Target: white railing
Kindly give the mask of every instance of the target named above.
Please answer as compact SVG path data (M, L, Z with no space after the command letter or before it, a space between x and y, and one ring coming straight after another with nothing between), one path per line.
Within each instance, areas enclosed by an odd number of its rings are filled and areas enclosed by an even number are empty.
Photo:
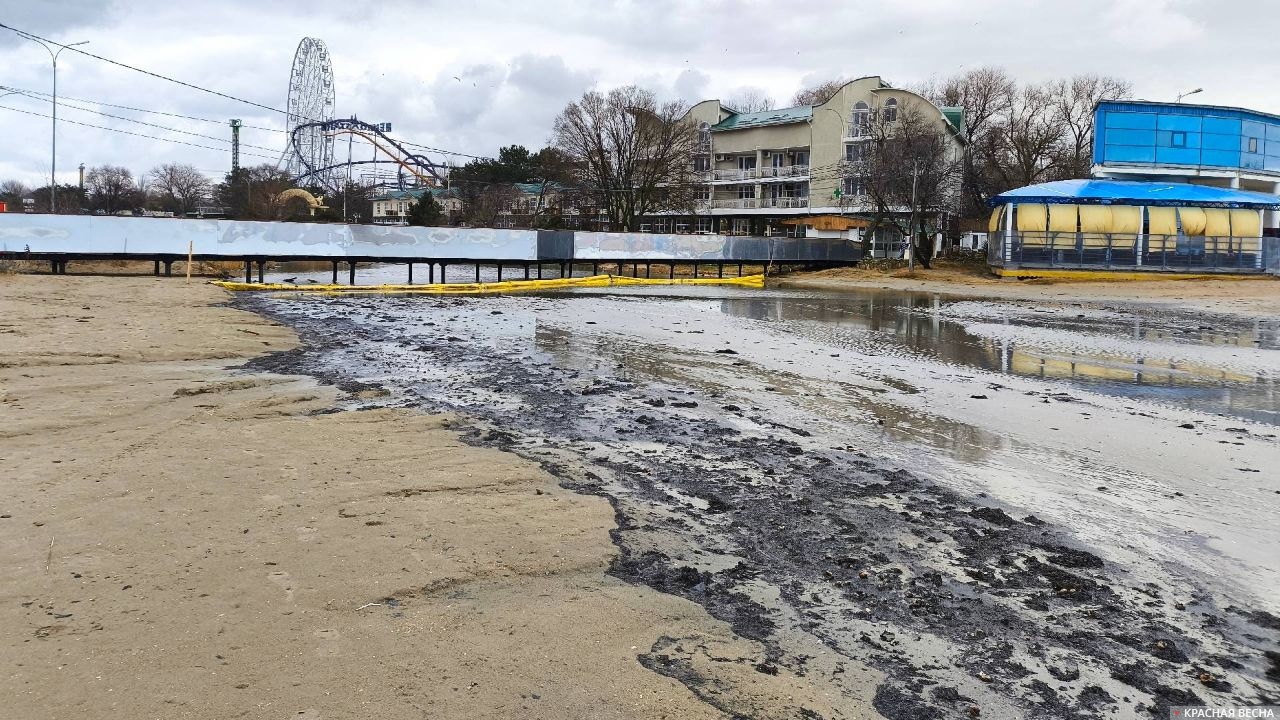
M794 196L788 197L784 196L765 198L761 200L761 207L784 208L804 208L809 206L808 196Z
M740 198L738 199L717 199L712 201L712 208L737 209L751 209L759 207L759 199L755 198Z
M712 174L712 179L716 181L741 181L757 179L805 177L809 175L810 166L806 165L798 165L770 166L746 169L715 169Z

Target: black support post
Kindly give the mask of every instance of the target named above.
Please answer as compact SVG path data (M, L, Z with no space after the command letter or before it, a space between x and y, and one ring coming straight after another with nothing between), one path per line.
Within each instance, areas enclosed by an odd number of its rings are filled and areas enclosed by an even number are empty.
M645 277L650 279L651 275L651 263L646 262L648 263L645 264L646 269L646 273Z
M699 269L699 263L695 262L692 265L693 275L694 279L698 277Z
M413 285L413 267L414 263L410 262L408 265L408 284Z
M356 276L356 267L357 263L354 261L348 261L349 269L349 285L355 286L356 282L355 278Z
M540 261L537 265L536 274L537 279L542 279L543 275L543 269L542 264Z
M530 265L526 262L523 267L523 276L524 280L530 280Z
M675 262L671 262L669 270L669 279L674 279L675 267Z
M160 272L161 261L158 258L154 260L154 275L159 276ZM57 261L50 261L53 262Z
M475 282L478 283L480 282L480 264L476 262L475 269Z
M599 262L592 262L592 275L599 275Z
M738 276L742 278L743 272L743 263L739 262L738 265Z
M722 262L717 264L718 278L723 278L724 274L724 266Z
M429 271L429 278L428 280L429 284L434 284L435 281L434 276L434 269L435 263L428 263Z
M446 277L446 273L447 263L441 263L440 266L441 267L440 274L440 283L447 283Z
M245 263L245 283L252 283L252 261L246 258Z
M497 281L500 282L502 281L502 264L503 263L499 262L496 267L497 267Z
M264 273L266 261L262 260L258 260L257 265L258 283L260 284L264 283Z
M338 284L338 261L332 261L332 277L331 284L336 285Z
M172 268L173 260L164 260L164 273L166 277L172 277Z

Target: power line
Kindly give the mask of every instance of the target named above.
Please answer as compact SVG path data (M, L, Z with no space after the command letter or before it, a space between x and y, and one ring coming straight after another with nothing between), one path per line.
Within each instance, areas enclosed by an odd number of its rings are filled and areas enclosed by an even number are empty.
M46 38L0 23L0 27L12 31L21 36L50 43L88 57L202 92L288 116L287 111L283 110L200 86L104 57L83 50L78 47L66 46ZM417 147L444 154L475 159L493 159L486 157L454 152L422 145L398 141L402 144ZM310 121L318 122L317 118L305 118Z
M109 103L103 101L59 96L59 102L77 102L102 106L144 113L178 118L221 125L226 125L226 121L155 110L151 110ZM17 88L9 86L0 86L0 90L10 90L21 94L41 96L43 98L52 98L51 94L35 90ZM243 128L281 133L287 133L284 129L247 125L242 125Z
M94 54L72 46L66 46L51 40L26 31L21 30L0 22L0 27L14 32L22 36L56 45L88 57L153 77L180 85L188 88L273 112L287 115L286 111L248 100L190 83Z
M230 143L231 141L221 137L212 136L157 124L120 116L74 105L66 104L66 108L95 114L105 117L168 131L220 142ZM247 147L275 153L275 148L246 144L242 143L240 147ZM46 102L52 102L46 98L34 97L30 99L42 100ZM24 94L22 90L18 94Z
M217 148L184 141L132 132L130 131L71 120L62 119L59 121L72 124L154 140L185 145L193 147L221 152L227 152L229 148ZM49 114L34 112L6 106L0 104L0 109L8 110L24 114L45 118L52 118ZM250 157L265 160L273 160L273 157L244 153Z

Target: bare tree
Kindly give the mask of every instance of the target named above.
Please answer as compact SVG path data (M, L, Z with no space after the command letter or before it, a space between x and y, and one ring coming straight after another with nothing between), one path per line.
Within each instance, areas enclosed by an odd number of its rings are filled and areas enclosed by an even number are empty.
M171 163L158 166L151 171L149 190L162 202L164 209L184 215L210 196L212 188L210 181L192 165Z
M870 137L861 156L849 169L852 176L859 178L874 217L873 226L894 228L904 237L910 238L910 250L925 268L929 267L929 251L916 239L928 236L930 228L940 232L944 215L955 209L963 170L963 153L959 142L951 136L944 119L928 104L906 101L899 106L896 116L877 111L870 113L868 132Z
M32 191L30 188L20 181L11 179L0 182L0 198L9 202L17 204Z
M764 90L754 87L748 87L740 89L726 101L724 105L740 113L750 113L771 110L775 108L775 101Z
M1053 115L1061 131L1061 135L1056 175L1063 179L1088 177L1091 168L1094 131L1094 109L1098 102L1105 99L1124 99L1130 97L1133 87L1126 81L1115 77L1086 74L1051 83L1047 88L1053 106Z
M94 209L110 214L123 210L133 209L139 204L140 194L138 186L135 182L131 172L126 167L103 165L90 169L86 176L86 188L88 192L90 205Z
M964 111L966 139L971 141L990 130L991 125L1009 113L1017 90L1017 84L1003 68L989 66L974 69L944 80L940 83L927 85L919 93L939 106L960 106Z
M1027 85L1015 96L1009 111L997 129L1000 142L995 148L997 155L992 159L1006 185L1014 187L1042 182L1056 177L1061 134L1054 111L1054 98L1048 85Z
M842 78L836 78L820 82L801 89L791 98L791 105L795 106L804 105L817 105L825 102L835 95L848 81Z
M596 205L606 209L611 227L637 230L640 216L660 211L686 209L694 204L695 175L692 160L697 146L697 128L684 117L686 109L680 102L658 103L652 92L635 86L613 89L606 96L592 90L565 108L554 122L554 144L573 165L576 184L598 197Z

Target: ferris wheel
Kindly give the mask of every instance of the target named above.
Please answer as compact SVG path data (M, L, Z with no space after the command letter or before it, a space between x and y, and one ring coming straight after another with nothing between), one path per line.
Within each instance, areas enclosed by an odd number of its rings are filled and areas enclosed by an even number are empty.
M333 72L328 50L323 41L306 36L299 44L295 53L288 87L287 126L289 146L286 150L287 172L296 177L316 168L327 168L333 164L333 139L316 124L331 121L335 118L335 94ZM316 178L323 184L327 178Z

